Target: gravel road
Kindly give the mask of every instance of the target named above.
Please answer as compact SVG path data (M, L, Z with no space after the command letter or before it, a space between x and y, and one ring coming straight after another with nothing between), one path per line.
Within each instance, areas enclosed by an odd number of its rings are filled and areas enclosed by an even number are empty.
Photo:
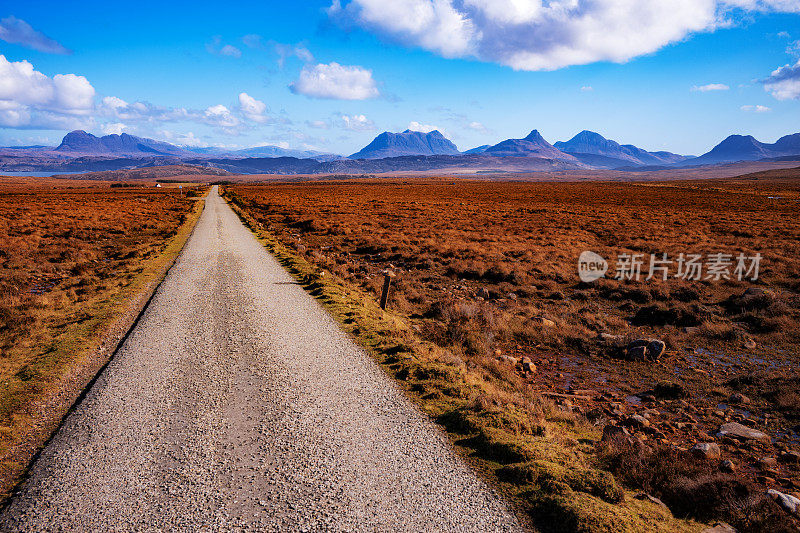
M313 298L306 294L264 249L220 197L214 187L194 233L133 332L78 407L71 414L33 466L29 476L0 517L0 529L19 531L155 530L378 531L514 531L522 528L506 504L455 455L441 431L412 406L392 381L339 328Z

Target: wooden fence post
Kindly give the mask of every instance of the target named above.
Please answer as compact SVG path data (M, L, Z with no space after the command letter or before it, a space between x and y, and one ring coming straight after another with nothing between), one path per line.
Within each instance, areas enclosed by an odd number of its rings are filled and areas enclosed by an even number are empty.
M391 278L395 277L394 273L390 271L384 271L384 282L381 295L380 304L381 308L385 310L387 304L390 286Z

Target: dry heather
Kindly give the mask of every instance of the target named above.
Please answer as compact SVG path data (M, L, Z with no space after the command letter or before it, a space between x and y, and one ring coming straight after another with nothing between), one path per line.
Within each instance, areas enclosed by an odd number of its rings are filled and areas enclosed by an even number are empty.
M701 520L726 519L744 531L793 530L798 523L763 494L767 487L790 493L800 488L800 472L793 453L800 449L800 326L800 222L797 217L800 186L796 179L769 177L672 183L494 183L446 180L399 180L230 186L227 194L256 230L264 229L267 241L319 296L334 285L338 294L379 294L385 268L396 272L388 308L407 329L381 326L391 342L369 337L376 314L358 315L353 297L327 298L327 303L351 300L339 313L344 325L381 356L384 363L476 455L505 465L496 473L519 492L546 529L562 524L565 529L613 530L620 521L639 527L617 482L662 498L676 516ZM763 255L759 280L645 281L650 253L675 258L681 253ZM617 254L646 254L641 281L579 282L576 260L584 249L610 258L612 277ZM659 362L626 361L619 347L634 338L664 339L667 350ZM769 443L714 437L728 420L756 427L773 437ZM685 451L697 442L717 441L737 472L729 473L716 461L701 461ZM634 438L598 440L605 425L628 425ZM677 527L654 519L647 527Z
M47 428L32 428L30 424L41 423L40 410L66 370L80 364L88 349L127 306L152 273L153 266L197 205L197 198L180 197L177 189L91 187L69 188L51 184L45 189L32 182L22 185L0 187L0 457L0 480L5 490L23 465L15 463L26 459L13 450L24 441L46 437Z

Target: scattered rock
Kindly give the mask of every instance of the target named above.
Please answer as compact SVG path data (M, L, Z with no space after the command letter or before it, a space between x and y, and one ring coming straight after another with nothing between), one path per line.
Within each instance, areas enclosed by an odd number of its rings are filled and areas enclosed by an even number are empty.
M488 289L484 287L477 290L477 296L485 299L486 300L490 299L490 293Z
M676 399L686 397L687 393L684 387L677 383L665 381L657 384L654 389L654 394L657 398L668 399Z
M751 349L749 350L755 349L757 345L753 338L748 338L744 340L743 346L747 349Z
M640 500L646 500L663 507L668 510L668 508L664 502L658 498L647 493L642 492L635 495L634 498Z
M650 426L650 422L644 417L640 415L632 415L624 420L623 422L626 426L633 427L642 428Z
M537 369L536 365L532 362L531 361L527 361L522 363L522 367L524 371L532 373L536 373Z
M737 533L736 529L724 522L715 522L711 527L703 529L700 533Z
M606 425L603 430L601 441L604 442L612 442L618 440L622 440L627 442L631 442L631 436L629 432L623 427L614 425Z
M606 333L600 333L599 336L600 340L604 341L610 344L616 343L621 341L624 339L624 335L617 335Z
M506 355L501 355L498 359L513 366L514 366L518 363L518 359L514 357Z
M657 361L663 354L665 350L665 344L663 341L656 339L638 339L628 344L626 348L626 355L629 360L642 360Z
M782 452L779 457L780 462L797 464L800 463L800 452L790 450Z
M769 437L764 433L735 422L731 422L722 425L717 435L718 438L729 437L746 441L750 440L769 441Z
M774 469L777 465L777 459L773 457L762 457L758 462L759 466L762 470L767 471Z
M721 458L721 451L719 446L715 443L697 443L691 450L692 454L697 457L709 460L715 460Z
M556 323L552 320L548 319L544 317L534 317L531 321L538 323L543 326L546 327L555 327Z
M768 489L767 494L772 498L783 508L792 515L800 517L800 499L773 489Z
M721 471L728 473L732 473L736 471L736 467L735 463L731 460L729 459L725 459L720 463L720 467Z
M633 361L645 361L647 358L647 352L645 346L636 346L627 350L627 356L628 360Z
M515 293L511 292L510 291L507 295L507 298L510 300L515 301L517 300L517 296Z
M733 393L729 398L729 402L733 404L748 404L751 402L750 398L740 393Z

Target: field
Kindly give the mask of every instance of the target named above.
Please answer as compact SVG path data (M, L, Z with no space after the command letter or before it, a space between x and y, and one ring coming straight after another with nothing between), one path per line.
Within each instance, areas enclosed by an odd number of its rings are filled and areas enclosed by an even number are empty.
M2 489L7 490L31 453L44 440L85 384L78 379L86 367L99 364L93 355L108 329L128 311L138 295L155 279L167 259L164 255L183 227L195 220L198 207L198 190L182 196L177 189L113 187L95 182L16 179L0 180L0 448ZM79 381L65 384L71 378Z
M399 331L385 331L387 342L369 338L370 316L355 314L352 301L340 309L339 319L407 388L474 456L492 461L491 470L538 515L567 522L598 520L597 531L645 516L624 506L616 484L663 499L675 516L705 521L724 519L743 531L794 531L799 524L763 494L768 487L796 495L800 485L800 277L800 180L792 169L721 180L633 183L523 183L433 179L347 181L228 186L228 197L274 251L337 314L333 294L361 294L374 305L387 270L395 272L388 307ZM682 254L701 254L706 266L700 279L676 279L677 262L671 263L666 281L659 274L647 281L651 254L675 260ZM609 260L609 272L600 281L580 282L577 257L587 249ZM637 360L628 344L638 339L661 339L666 349L657 361ZM614 280L622 254L643 254L640 279ZM716 435L727 421L765 432L770 438L751 440ZM739 254L748 259L760 254L759 271L737 279L735 268ZM707 270L708 260L718 253L732 256L723 277ZM688 451L697 443L715 443L721 447L721 460ZM606 426L626 427L626 433L601 435ZM654 519L646 527L676 527ZM582 472L583 485L564 471Z

